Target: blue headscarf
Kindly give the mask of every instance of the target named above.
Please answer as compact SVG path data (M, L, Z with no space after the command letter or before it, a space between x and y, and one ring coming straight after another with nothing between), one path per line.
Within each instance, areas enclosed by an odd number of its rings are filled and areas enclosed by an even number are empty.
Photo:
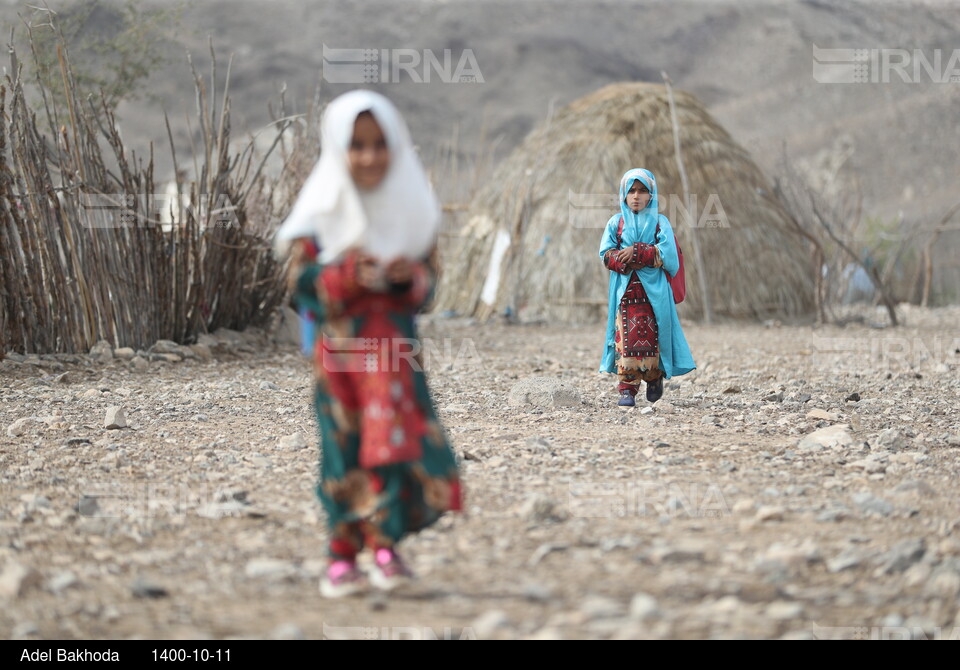
M642 283L652 306L657 323L660 354L660 367L668 378L686 373L696 368L691 353L680 325L671 287L664 271L674 276L679 268L679 258L672 227L667 217L659 214L657 187L654 175L646 169L631 169L622 176L619 187L620 211L609 219L599 249L601 260L608 250L629 246L638 242L657 245L663 264L662 268L643 267L626 275L610 271L608 294L608 317L604 352L600 368L600 372L616 372L615 334L617 309L632 275L636 274ZM652 196L644 209L635 214L626 203L627 194L636 180L645 185ZM625 220L621 244L617 233L621 216Z
M620 213L624 220L623 241L624 247L640 242L651 244L655 242L656 228L658 223L659 211L656 179L649 170L636 168L626 172L621 179L619 189ZM644 185L652 196L644 209L636 213L627 205L626 198L635 181Z

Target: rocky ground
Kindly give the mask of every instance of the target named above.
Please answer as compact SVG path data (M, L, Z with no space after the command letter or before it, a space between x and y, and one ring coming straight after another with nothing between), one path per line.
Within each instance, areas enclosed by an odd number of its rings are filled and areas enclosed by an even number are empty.
M424 318L425 354L439 411L461 460L469 503L465 511L406 541L405 552L420 579L404 592L325 602L316 592L325 548L324 522L312 492L316 470L315 428L309 406L309 366L293 346L275 346L261 333L222 333L191 349L161 344L151 352L98 350L91 356L9 357L0 366L0 637L21 639L460 638L960 638L960 380L960 311L904 309L905 326L893 330L870 327L880 312L840 329L764 324L686 325L699 371L670 381L663 401L618 409L611 378L597 373L601 326L485 325L454 319Z

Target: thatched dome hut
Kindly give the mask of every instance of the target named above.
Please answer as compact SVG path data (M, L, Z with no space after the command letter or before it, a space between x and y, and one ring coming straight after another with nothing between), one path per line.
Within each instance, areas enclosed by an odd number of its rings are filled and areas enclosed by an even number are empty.
M693 95L675 90L674 95L684 165L696 206L691 206L687 217L675 151L667 87L643 83L613 84L571 103L538 128L502 163L471 203L467 222L445 256L436 308L484 318L510 310L524 317L547 315L566 321L596 319L606 313L607 273L597 255L604 224L617 210L617 185L624 171L634 167L648 167L658 179L661 212L670 217L685 257L687 299L679 306L683 315L698 318L704 309L697 273L705 271L714 315L744 318L795 315L812 310L813 284L806 246L790 230L784 212L772 196L770 185L750 157L710 115ZM703 267L696 265L691 234L698 235Z

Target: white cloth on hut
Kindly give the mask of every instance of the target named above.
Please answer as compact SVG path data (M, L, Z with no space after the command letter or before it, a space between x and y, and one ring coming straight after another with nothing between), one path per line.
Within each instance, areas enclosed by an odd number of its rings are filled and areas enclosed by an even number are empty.
M284 249L291 239L315 236L321 248L320 262L325 263L335 262L350 248L360 248L386 263L395 258L423 259L434 246L440 225L441 209L411 140L408 129L398 110L386 97L371 91L355 90L339 96L327 106L321 124L321 157L302 188L296 203L277 234L278 249ZM382 129L390 154L390 161L384 180L374 189L358 189L349 173L348 152L357 115L369 110Z

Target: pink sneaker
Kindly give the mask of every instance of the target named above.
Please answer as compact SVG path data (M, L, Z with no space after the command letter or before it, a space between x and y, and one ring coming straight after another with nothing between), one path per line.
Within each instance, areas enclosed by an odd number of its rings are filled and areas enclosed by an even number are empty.
M330 564L320 583L320 594L326 598L339 598L354 595L364 590L366 579L364 573L358 569L354 561L338 560Z
M382 548L375 551L374 562L374 567L370 575L370 581L376 588L387 591L391 590L408 583L415 577L394 549Z

